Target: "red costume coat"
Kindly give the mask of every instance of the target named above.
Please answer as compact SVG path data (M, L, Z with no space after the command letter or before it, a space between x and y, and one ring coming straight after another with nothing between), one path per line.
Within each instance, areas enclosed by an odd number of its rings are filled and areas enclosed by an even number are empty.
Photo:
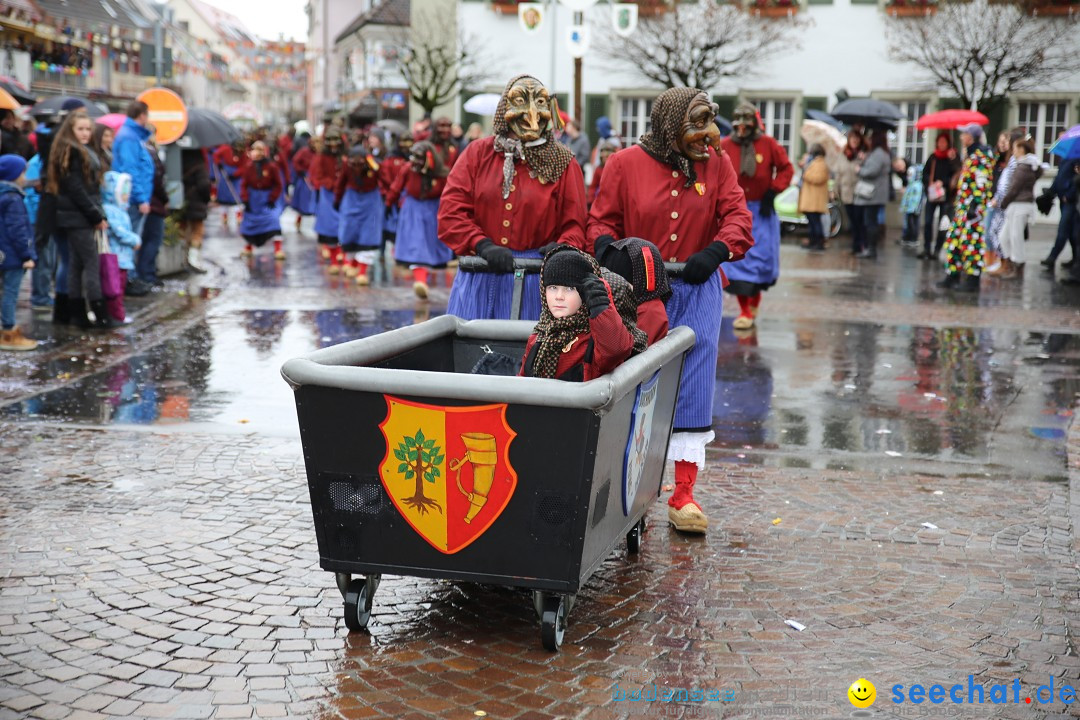
M430 191L426 193L423 192L423 176L407 165L400 170L397 177L386 196L386 203L387 207L400 203L402 192L416 199L423 200L439 198L444 190L446 182L446 178L436 178L432 179Z
M249 199L249 189L270 190L269 201L271 205L276 202L282 191L282 182L278 167L274 161L268 159L257 163L249 162L241 176L241 185L240 190L241 200L246 203Z
M588 227L588 250L593 250L597 238L607 235L617 240L628 237L638 237L654 242L667 262L682 262L714 241L724 242L730 252L732 261L740 259L753 244L751 232L752 217L746 207L744 195L736 180L735 173L727 157L711 155L709 161L694 163L700 193L694 186L684 187L686 178L682 173L648 155L642 148L636 146L613 154L607 161L603 181L589 214Z
M366 193L378 189L378 170L372 170L365 160L358 170L353 168L347 162L342 164L334 186L335 198L335 203L340 204L348 188L360 193Z
M658 297L638 305L636 326L647 334L649 346L653 344L667 335L669 328L668 316L664 303Z
M460 152L456 144L451 140L444 143L437 140L432 140L432 143L441 156L445 167L447 171L451 170L460 155Z
M623 323L621 317L612 302L600 315L589 320L590 331L579 335L567 351L561 354L556 367L555 379L582 382L594 379L612 371L628 358L633 348L633 340ZM532 334L527 342L519 375L524 377L538 335Z
M307 145L296 152L292 159L293 167L297 174L307 174L310 170L314 155L312 151Z
M312 187L317 190L334 190L340 168L343 164L340 157L320 152L314 156L310 166L309 177Z
M591 184L588 189L588 204L590 207L595 200L600 184L604 168L603 164L594 168Z
M458 255L472 255L478 242L488 237L497 244L517 251L532 250L556 241L585 249L585 196L583 175L580 166L572 161L556 183L544 183L530 176L528 165L522 161L515 162L515 173L508 199L502 197L504 155L495 151L492 138L486 138L469 144L448 176L438 215L438 236Z
M738 173L737 181L745 192L746 201L760 201L768 189L778 194L789 186L793 177L794 169L783 147L771 136L763 135L754 142L754 148L757 158L757 169L755 175L751 178ZM721 145L725 153L729 156L732 167L737 171L740 166L742 148L729 136L721 139Z
M385 198L387 197L393 184L398 177L404 167L409 167L409 159L398 155L390 155L383 160L380 167L378 182L380 191Z

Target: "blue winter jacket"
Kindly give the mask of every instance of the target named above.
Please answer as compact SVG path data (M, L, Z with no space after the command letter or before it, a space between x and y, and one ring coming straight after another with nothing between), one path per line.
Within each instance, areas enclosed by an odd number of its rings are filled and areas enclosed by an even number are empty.
M103 205L108 226L108 236L111 252L117 256L119 269L134 271L135 249L141 242L140 236L133 231L128 210L128 196L131 192L132 179L126 174L110 171L105 174L102 193Z
M26 209L21 188L10 182L0 181L0 270L9 270L20 269L27 260L37 260L34 244L33 231Z
M24 196L24 203L26 207L31 224L35 224L40 203L40 194L39 190L29 186L23 188ZM25 175L25 179L28 183L33 181L42 182L41 171L42 162L40 154L35 154L28 163Z
M126 118L115 137L112 152L112 170L130 175L132 180L131 204L136 206L150 201L153 189L154 163L145 144L150 135L149 131L130 118Z

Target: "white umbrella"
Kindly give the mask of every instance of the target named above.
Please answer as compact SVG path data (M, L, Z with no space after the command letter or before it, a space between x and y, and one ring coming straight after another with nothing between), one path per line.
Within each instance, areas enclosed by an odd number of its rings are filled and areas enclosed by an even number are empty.
M494 115L501 96L495 93L483 93L474 96L465 102L464 106L464 110L473 114L489 116Z
M305 132L311 135L311 129L310 125L307 120L300 120L295 122L293 126L297 134L301 134Z
M842 150L846 143L846 138L837 128L824 122L816 120L804 120L800 130L801 137L809 144L819 143L827 150Z

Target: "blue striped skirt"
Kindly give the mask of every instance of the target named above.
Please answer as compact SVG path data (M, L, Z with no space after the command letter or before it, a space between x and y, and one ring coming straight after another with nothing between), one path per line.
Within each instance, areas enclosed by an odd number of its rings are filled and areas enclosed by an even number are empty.
M696 333L696 344L685 356L673 427L677 430L684 430L708 428L712 425L712 417L718 348L722 317L723 294L721 274L715 272L705 284L692 285L674 277L671 281L673 294L666 307L671 328L683 325L690 327Z
M351 248L379 248L382 242L382 226L384 207L381 195L377 189L362 193L350 188L346 190L340 206L339 223L337 234L340 245L347 250Z
M454 252L439 240L437 230L437 218L439 206L439 198L420 200L406 195L401 210L394 252L396 261L403 263L437 266L444 265L454 258Z
M216 196L218 205L235 205L240 204L239 194L240 190L240 177L231 177L229 174L237 169L229 166L221 167L215 166L218 179Z
M315 214L317 207L317 193L310 185L308 179L306 177L298 177L295 182L292 196L290 206L300 214L305 216Z
M749 201L748 206L753 218L752 232L754 244L740 261L723 264L724 271L731 282L745 282L769 287L777 282L780 270L780 220L775 211L771 217L765 218L760 215L760 201Z
M277 235L281 233L280 220L280 210L276 203L270 203L270 189L250 189L248 194L251 210L244 213L239 230L242 236L246 238L253 238L270 234ZM265 237L261 238L265 242Z
M455 277L446 313L468 320L477 319L510 319L514 277L512 273L473 273L459 270ZM520 319L535 321L539 319L541 303L539 274L525 274ZM513 251L516 258L541 258L539 250Z
M333 208L334 196L333 191L326 189L319 189L317 195L317 205L314 229L317 234L334 238L338 237L340 219L338 211Z

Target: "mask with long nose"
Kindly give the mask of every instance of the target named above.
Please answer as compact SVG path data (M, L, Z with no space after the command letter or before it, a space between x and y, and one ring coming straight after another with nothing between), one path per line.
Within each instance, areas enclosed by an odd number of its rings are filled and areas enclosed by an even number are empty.
M692 161L707 161L709 147L717 147L721 136L715 122L718 106L710 101L706 93L701 93L692 100L685 115L680 132L675 139L675 150Z
M552 120L552 112L549 92L543 85L533 78L526 77L516 81L507 93L507 108L505 114L505 120L509 128L523 142L531 142L540 139Z

